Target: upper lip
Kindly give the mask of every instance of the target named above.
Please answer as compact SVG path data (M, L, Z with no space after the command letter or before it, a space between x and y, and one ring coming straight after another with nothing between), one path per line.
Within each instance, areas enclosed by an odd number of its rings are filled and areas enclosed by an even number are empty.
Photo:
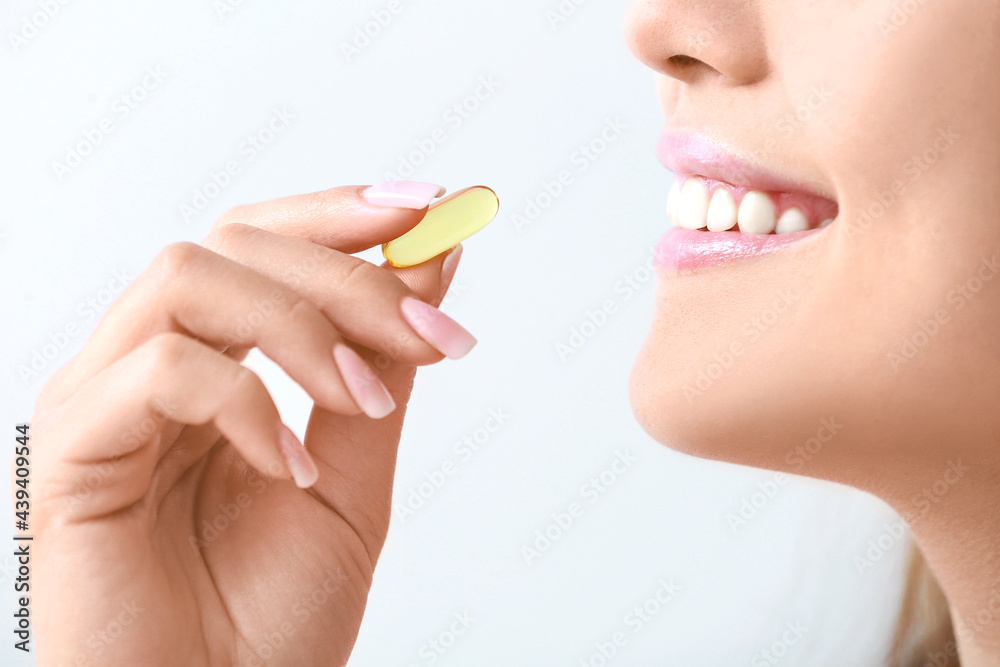
M676 131L665 128L657 144L657 157L664 166L675 173L683 176L696 175L755 190L806 194L826 199L830 198L807 184L779 176L762 168L756 167L736 156L734 152L703 135Z

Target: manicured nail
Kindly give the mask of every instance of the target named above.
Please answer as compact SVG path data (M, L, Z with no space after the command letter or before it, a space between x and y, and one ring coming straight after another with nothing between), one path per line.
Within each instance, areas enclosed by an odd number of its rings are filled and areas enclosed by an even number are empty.
M465 329L452 319L436 308L416 298L407 296L402 299L400 306L403 317L424 340L450 359L458 359L465 356L476 344L477 340Z
M368 202L377 206L414 209L418 210L428 207L431 201L445 193L445 188L435 184L406 181L386 181L369 187L361 193Z
M287 462L290 471L297 486L301 488L311 487L317 481L319 473L316 464L302 443L286 425L282 424L279 427L279 444Z
M350 347L340 342L334 346L333 355L352 397L364 413L370 418L379 419L389 415L395 408L395 402L391 395L372 368Z
M459 243L446 257L442 264L441 275L441 289L438 301L442 300L445 296L455 275L463 250L463 246Z

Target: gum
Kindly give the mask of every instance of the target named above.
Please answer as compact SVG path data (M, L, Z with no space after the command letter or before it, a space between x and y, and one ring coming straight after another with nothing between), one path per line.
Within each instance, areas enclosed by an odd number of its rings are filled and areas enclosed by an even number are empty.
M456 192L433 204L421 222L405 234L382 245L383 255L391 266L406 267L422 263L452 248L481 230L495 218L499 209L499 199L493 190L485 186L473 186Z

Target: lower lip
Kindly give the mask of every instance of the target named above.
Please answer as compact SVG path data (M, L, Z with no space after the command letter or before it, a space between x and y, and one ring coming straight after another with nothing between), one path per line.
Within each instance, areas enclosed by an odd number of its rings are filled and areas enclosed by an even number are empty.
M823 231L822 228L786 234L753 235L736 232L718 232L696 231L678 228L672 228L660 239L655 250L655 264L662 268L680 271L721 265L742 259L766 255L781 250Z

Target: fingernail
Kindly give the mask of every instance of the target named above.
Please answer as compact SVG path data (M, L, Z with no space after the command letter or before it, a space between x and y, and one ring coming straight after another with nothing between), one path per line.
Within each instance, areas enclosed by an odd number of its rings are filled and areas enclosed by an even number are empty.
M446 257L442 264L441 275L441 290L439 296L439 301L443 299L447 292L453 279L463 252L463 246L459 243Z
M400 306L403 317L424 340L450 359L458 359L465 356L477 343L476 338L460 325L438 309L416 298L407 296L402 299Z
M361 193L368 202L377 206L414 209L418 210L428 207L431 201L445 193L445 188L435 184L406 181L386 181L369 187Z
M389 415L395 408L395 401L369 364L362 359L353 349L341 342L334 346L333 354L337 365L352 397L364 413L370 418L379 419Z
M279 443L293 478L297 486L301 488L311 487L317 481L319 473L314 461L302 443L286 425L280 423L279 430Z

